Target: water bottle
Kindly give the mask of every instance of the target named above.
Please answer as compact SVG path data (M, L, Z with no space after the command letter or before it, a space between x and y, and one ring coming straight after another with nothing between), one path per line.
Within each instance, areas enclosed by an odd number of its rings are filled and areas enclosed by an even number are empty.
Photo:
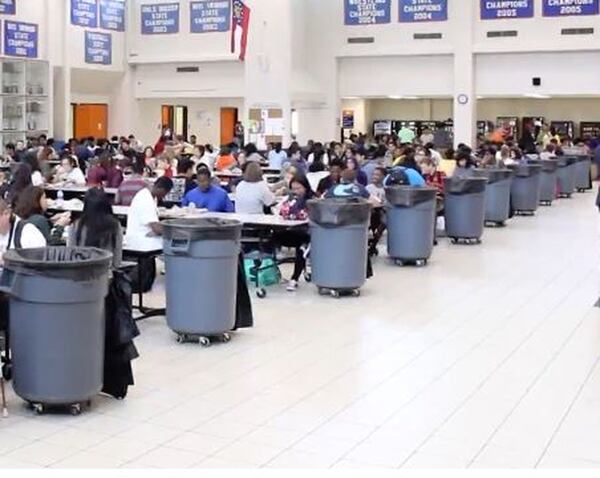
M64 194L62 190L62 189L57 192L57 207L62 208L64 205Z

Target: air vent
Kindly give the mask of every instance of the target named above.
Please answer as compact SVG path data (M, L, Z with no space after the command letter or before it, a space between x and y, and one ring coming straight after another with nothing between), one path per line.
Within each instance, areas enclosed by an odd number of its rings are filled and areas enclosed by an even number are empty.
M508 30L506 31L489 31L487 32L487 36L488 38L509 37L517 37L519 33L515 30Z
M199 67L177 67L176 71L178 72L176 73L198 73L199 71Z
M351 37L347 39L347 43L352 44L369 44L374 43L374 37Z
M416 40L421 40L438 39L442 39L443 35L440 33L415 33L412 37Z
M561 30L561 35L593 35L594 33L594 28L566 28Z

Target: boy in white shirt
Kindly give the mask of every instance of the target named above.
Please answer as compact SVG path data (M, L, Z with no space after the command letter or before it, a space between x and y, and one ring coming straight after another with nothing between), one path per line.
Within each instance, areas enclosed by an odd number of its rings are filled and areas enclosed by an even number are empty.
M126 235L125 240L130 243L134 241L153 236L160 236L162 233L162 226L159 221L157 206L157 202L163 199L170 192L173 187L173 183L171 179L164 176L157 179L151 190L147 188L140 190L134 197L129 208Z

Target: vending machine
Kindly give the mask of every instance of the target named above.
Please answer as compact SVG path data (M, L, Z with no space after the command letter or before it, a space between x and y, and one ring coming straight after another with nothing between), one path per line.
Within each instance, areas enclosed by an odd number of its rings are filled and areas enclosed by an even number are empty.
M522 131L525 131L528 127L534 135L534 138L537 138L544 124L544 117L523 117L522 122Z
M551 121L550 125L551 131L558 135L562 138L568 137L573 138L575 131L574 121Z
M512 137L514 139L518 139L520 134L519 123L519 117L497 117L496 123L496 127L504 130L504 138Z
M391 135L393 131L393 120L376 120L373 124L373 135L376 136L387 135Z
M593 138L600 139L600 122L580 122L580 135L582 139L589 139Z

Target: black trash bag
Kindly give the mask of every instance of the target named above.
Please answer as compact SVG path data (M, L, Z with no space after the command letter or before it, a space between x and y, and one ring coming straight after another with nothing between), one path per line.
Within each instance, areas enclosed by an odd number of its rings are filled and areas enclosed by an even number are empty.
M484 192L486 188L487 182L487 178L481 178L472 177L468 178L445 178L444 183L445 191L447 194L460 195L472 194Z
M311 200L307 202L309 217L311 221L325 228L334 228L360 224L365 224L369 222L371 211L371 205L367 200L360 198L331 198L327 199Z
M105 314L106 320L103 392L116 398L121 399L126 398L128 387L134 385L134 381L131 361L138 358L139 354L133 342L134 338L141 334L133 318L132 303L132 292L131 281L125 272L116 270L113 274L108 295L105 300Z
M132 259L131 262L136 262L136 266L132 268L128 274L132 285L132 290L134 294L149 292L152 288L156 278L156 262L155 258L141 258L138 260ZM123 257L127 260L127 255Z
M392 206L401 207L411 207L425 202L432 201L436 199L437 190L435 188L423 187L399 186L393 186L385 188L387 202Z
M32 276L39 276L83 282L93 281L98 279L107 273L112 262L112 254L102 249L86 247L48 247L44 248L22 249L11 249L4 254L4 268L14 273Z
M508 167L515 172L515 177L529 177L537 175L541 173L542 166L537 164L515 164Z
M558 162L558 166L559 168L563 168L571 165L577 162L577 158L574 156L560 156L557 158Z
M243 254L240 254L238 262L237 287L236 310L236 314L235 325L233 330L237 330L243 328L249 328L253 327L253 316L252 303L250 297L244 265Z
M498 182L512 178L514 174L512 170L508 169L490 168L484 169L474 169L474 177L481 178L487 178L489 184L494 184Z

